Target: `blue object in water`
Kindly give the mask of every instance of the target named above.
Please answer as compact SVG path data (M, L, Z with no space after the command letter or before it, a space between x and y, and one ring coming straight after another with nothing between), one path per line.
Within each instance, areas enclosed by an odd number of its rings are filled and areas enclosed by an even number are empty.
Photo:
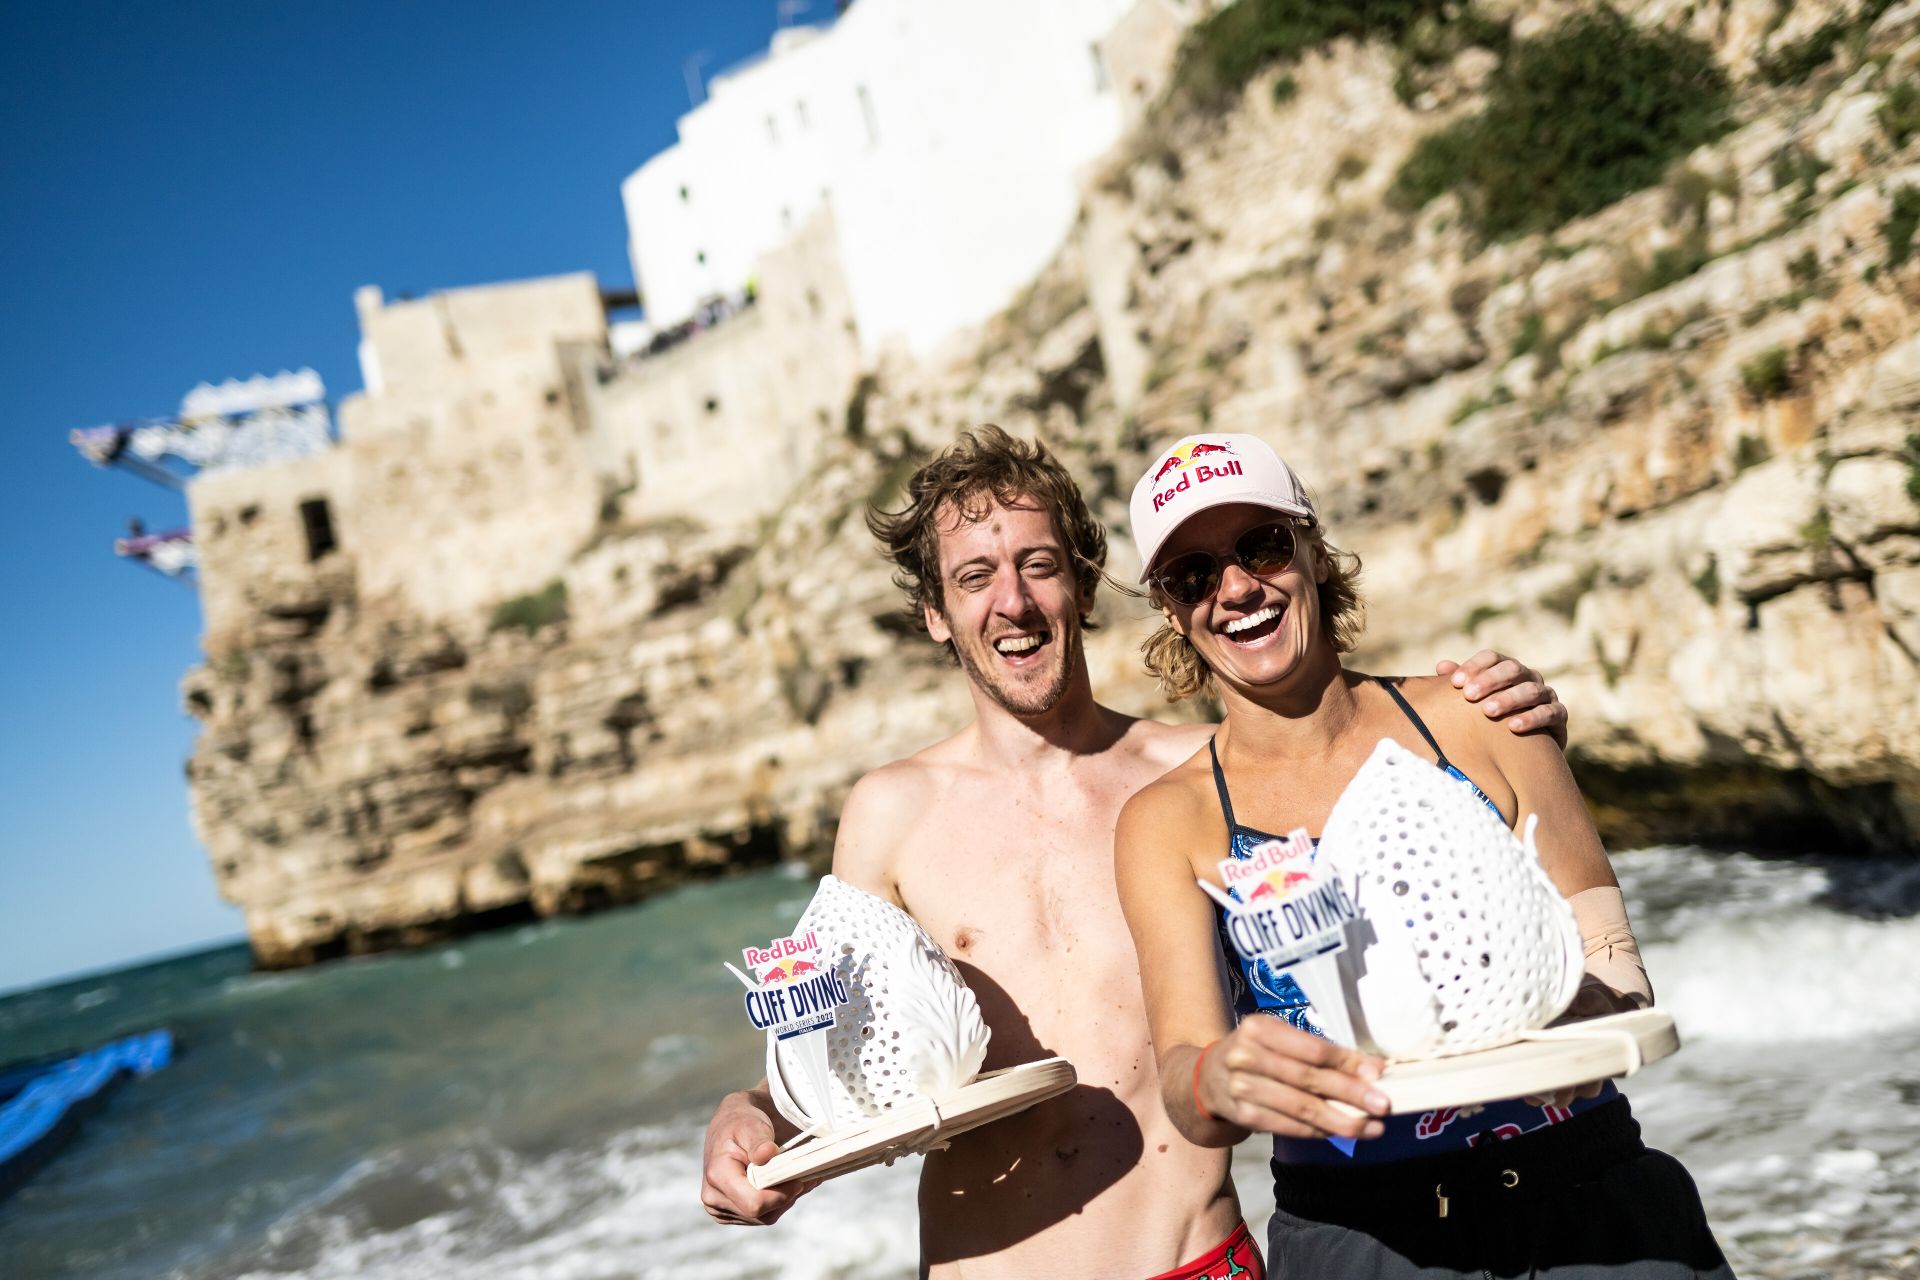
M99 1100L107 1088L126 1074L145 1076L170 1064L174 1044L170 1031L158 1030L132 1036L81 1054L32 1065L23 1082L18 1070L0 1071L0 1085L13 1086L11 1098L0 1088L0 1193L5 1194L33 1171L59 1141L70 1133L86 1104Z

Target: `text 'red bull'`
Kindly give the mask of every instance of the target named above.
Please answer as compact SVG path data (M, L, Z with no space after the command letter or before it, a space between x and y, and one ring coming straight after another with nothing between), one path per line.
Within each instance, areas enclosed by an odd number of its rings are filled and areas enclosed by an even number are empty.
M815 930L809 930L805 935L773 939L766 948L744 947L742 953L749 968L758 971L791 957L816 952L819 948Z
M1203 463L1183 471L1177 483L1153 494L1153 507L1157 511L1179 494L1187 491L1197 484L1203 484L1209 480L1244 474L1243 465L1237 461L1227 461L1215 464Z

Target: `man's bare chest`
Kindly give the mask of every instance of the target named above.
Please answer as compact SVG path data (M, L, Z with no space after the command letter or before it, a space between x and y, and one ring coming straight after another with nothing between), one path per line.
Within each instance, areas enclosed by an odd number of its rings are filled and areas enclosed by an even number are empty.
M1119 910L1113 875L1112 831L1123 796L1103 804L1098 796L1038 805L1031 795L983 796L929 814L911 848L901 850L896 864L898 888L909 909L955 960L974 966L999 981L1026 985L1035 966L1058 968L1064 963L1131 957L1131 945Z

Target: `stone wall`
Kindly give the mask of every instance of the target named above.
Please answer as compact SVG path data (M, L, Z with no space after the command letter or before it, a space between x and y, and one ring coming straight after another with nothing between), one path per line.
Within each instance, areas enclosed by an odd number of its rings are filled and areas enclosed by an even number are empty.
M303 506L317 503L336 544L349 537L352 494L350 459L337 450L259 469L212 472L196 479L188 488L189 512L200 557L199 584L203 618L202 650L215 664L252 645L259 634L282 639L310 634L321 624L343 590L338 578L345 554L312 554L322 546L310 542Z
M838 258L832 213L822 210L777 251L760 260L754 305L675 348L616 367L597 349L578 346L576 381L607 473L646 497L634 507L648 519L685 517L709 523L761 516L785 498L795 460L806 455L819 435L841 430L850 393L860 373L859 339Z
M361 594L435 621L465 615L507 597L537 591L560 575L572 551L591 534L603 485L587 441L588 425L567 393L560 351L572 342L604 346L607 325L593 277L580 275L443 293L386 306L362 318L381 373L380 388L346 398L340 409L340 430L353 462L355 495L351 526Z

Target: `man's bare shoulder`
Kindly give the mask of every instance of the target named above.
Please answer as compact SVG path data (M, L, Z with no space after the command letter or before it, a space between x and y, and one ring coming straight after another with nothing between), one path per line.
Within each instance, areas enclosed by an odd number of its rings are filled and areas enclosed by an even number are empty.
M1211 772L1205 757L1207 734L1202 734L1196 744L1189 740L1187 754L1141 788L1123 805L1121 822L1186 825L1205 820L1210 814L1217 816L1217 806L1212 799Z
M1153 770L1155 777L1174 769L1203 751L1218 726L1211 724L1172 724L1140 718L1131 723L1122 742Z
M910 757L885 764L863 775L849 792L841 817L842 826L852 823L867 828L885 828L905 818L934 786L932 772L922 762Z
M833 873L842 880L883 897L898 901L894 857L912 828L912 818L933 785L925 770L908 759L891 762L864 775L855 783L841 809L833 856Z
M893 861L949 788L951 772L960 766L965 750L960 734L864 774L851 789L841 811L833 859L834 875L882 896L897 899Z

